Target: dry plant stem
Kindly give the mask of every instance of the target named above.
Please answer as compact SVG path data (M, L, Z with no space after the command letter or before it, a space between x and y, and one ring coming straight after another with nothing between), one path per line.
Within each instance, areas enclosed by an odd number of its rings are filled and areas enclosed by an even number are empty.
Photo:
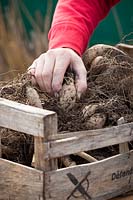
M9 5L7 10L3 13L1 7L0 10L0 45L0 75L2 72L2 76L0 78L2 80L8 79L14 77L19 73L17 71L22 72L29 66L30 66L34 59L38 56L43 52L47 51L48 45L48 41L47 36L51 21L53 7L52 0L49 0L47 4L47 10L44 20L43 18L43 23L39 26L36 19L32 17L31 13L28 10L24 4L23 1L9 1ZM30 24L33 28L33 30L30 34L30 39L29 41L29 36L27 33L26 28L24 24L22 15L23 13ZM10 71L10 74L5 72ZM6 19L11 19L9 20L4 20ZM41 15L40 10L39 13Z
M123 143L119 144L119 151L121 154L124 153L129 152L129 147L127 142L125 143ZM118 120L117 124L118 122L118 125L124 124L125 122L124 117L122 117Z
M116 47L126 53L132 58L133 58L133 45L123 44L124 43L120 43L116 45Z
M90 162L94 162L99 161L90 155L84 152L80 152L75 154L76 155L77 155L82 158Z

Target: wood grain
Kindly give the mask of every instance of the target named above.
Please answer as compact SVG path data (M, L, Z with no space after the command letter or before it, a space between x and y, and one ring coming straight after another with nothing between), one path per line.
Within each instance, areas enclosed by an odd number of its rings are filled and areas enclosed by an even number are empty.
M47 172L45 177L46 185L45 189L46 197L47 200L67 200L67 198L73 190L74 190L75 186L70 180L68 177L68 174L71 174L76 177L77 180L80 181L84 178L86 174L90 171L90 175L88 176L89 186L87 193L91 196L92 200L106 200L124 193L133 189L133 151L129 152L131 153L126 153L122 155L118 155L101 161L83 165L75 166L64 169L57 170L52 172ZM85 182L81 185L86 189L87 187L87 182ZM78 191L74 194L77 195L81 195ZM76 199L72 197L69 199L73 200ZM85 198L79 198L80 200Z
M119 153L124 153L129 152L129 149L128 142L124 143L119 144ZM117 124L120 125L125 123L124 117L122 117L118 119Z
M53 135L57 133L57 117L52 115L48 116L46 116L48 117L44 119L44 136L43 138L39 137L35 137L35 167L38 169L44 170L45 171L57 169L57 160L55 159L49 160L51 159L47 159L45 155L47 154L48 149L44 147L47 147L45 146L44 146L44 142L48 142L48 135Z
M2 150L1 137L1 133L0 135L0 159L2 156Z
M33 135L33 136L37 136L44 137L44 120L47 116L51 115L56 116L56 115L54 112L45 110L27 105L22 104L8 100L1 98L0 99L0 126L3 127L8 128L21 132Z
M93 130L84 131L71 133L65 134L60 136L60 134L58 134L59 139L61 136L62 138L60 139L52 140L48 143L44 143L46 149L48 145L49 147L46 156L46 157L51 158L62 157L62 156L76 153L80 152L85 151L96 149L104 147L121 143L128 142L133 140L133 123L129 123L127 124L121 125L108 128Z
M21 165L13 162L2 159L0 159L0 200L43 200L43 172L38 170Z

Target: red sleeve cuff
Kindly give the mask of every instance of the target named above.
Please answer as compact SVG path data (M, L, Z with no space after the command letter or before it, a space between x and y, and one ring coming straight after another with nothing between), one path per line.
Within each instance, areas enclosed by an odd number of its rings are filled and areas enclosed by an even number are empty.
M89 40L94 30L97 25L108 13L111 7L112 6L120 0L77 0L79 1L71 0L59 0L56 8L55 12L51 29L48 36L49 38L49 49L57 48L62 47L66 47L70 48L74 50L80 55L82 55L86 48Z
M79 29L79 27L76 27L75 24L59 24L57 25L52 27L49 33L48 37L50 38L49 45L49 49L51 49L63 47L67 47L72 49L78 53L81 56L85 50L86 49L89 38L89 36L92 34L87 33L86 30ZM86 34L84 33L86 32Z

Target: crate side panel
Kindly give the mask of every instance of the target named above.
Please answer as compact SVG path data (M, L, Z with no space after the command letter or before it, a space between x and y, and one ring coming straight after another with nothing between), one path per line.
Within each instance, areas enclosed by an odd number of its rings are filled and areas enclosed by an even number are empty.
M133 123L131 124L127 124L116 126L110 128L106 128L94 130L92 130L77 132L77 136L73 133L71 133L71 137L67 138L58 139L54 141L50 141L50 143L46 157L54 158L79 152L91 150L100 148L108 146L126 142L129 142L133 140ZM60 134L58 134L59 136L60 138Z
M0 200L15 200L38 200L43 199L43 172L38 170L9 161L8 160L0 159Z
M76 166L51 172L51 173L47 172L45 177L46 185L45 191L47 200L66 200L70 199L70 200L78 199L89 199L89 195L92 200L102 200L111 198L123 193L129 191L133 188L133 150L131 152L119 155L100 161L94 163ZM77 187L77 183L79 186L81 187ZM85 196L84 198L83 193Z

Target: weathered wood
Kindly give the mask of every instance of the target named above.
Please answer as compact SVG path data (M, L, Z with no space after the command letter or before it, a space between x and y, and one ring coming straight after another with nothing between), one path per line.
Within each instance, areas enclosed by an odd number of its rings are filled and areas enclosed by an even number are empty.
M129 152L129 149L128 142L124 143L119 144L119 151L120 153L124 153ZM117 124L120 125L125 123L124 117L120 117L122 118L118 119Z
M125 143L123 143L119 144L119 152L122 153L120 154L125 153L129 151L129 147L127 142Z
M62 157L62 156L76 153L100 148L125 142L128 142L133 140L133 123L128 123L130 124L127 124L116 126L109 128L100 129L96 130L92 130L84 131L80 132L68 133L69 137L67 137L67 134L64 134L64 139L54 140L56 141L50 141L49 144L45 143L45 149L48 145L49 146L46 157L51 158ZM59 136L60 138L60 133Z
M43 138L39 137L34 137L34 144L35 153L34 158L33 156L35 162L34 164L35 168L40 169L45 171L49 169L56 169L57 167L57 163L55 167L55 160L51 160L51 161L45 159L45 151L44 147L43 142L47 142L48 140L48 135L52 135L57 134L57 117L53 116L48 116L47 119L44 119L44 125L45 129L44 136ZM41 102L41 101L37 92L34 88L28 87L26 88L27 94L27 95L30 105L32 105L36 107L44 109L43 108Z
M49 159L45 157L45 153L46 155L48 150L47 148L44 148L48 146L44 146L44 142L47 142L48 140L48 135L52 135L57 133L57 118L54 116L48 116L48 117L44 119L44 136L43 138L37 137L35 137L35 146L34 144L35 148L35 168L44 170L44 171L57 169L57 159L55 159L49 160Z
M68 200L71 193L75 194L73 195L82 196L79 200L84 199L81 193L84 189L87 193L92 199L93 200L106 200L124 193L133 189L133 151L121 155L118 155L104 160L88 164L70 167L65 169L62 169L50 172L47 172L45 178L46 184L45 189L46 199L49 200ZM76 185L80 186L80 182L82 182L81 186L84 187L76 190ZM74 200L75 198L71 196L69 200ZM87 178L84 180L85 176ZM88 185L88 189L87 191L87 187ZM89 198L85 198L87 199L89 200Z
M21 165L13 162L2 159L0 159L0 200L43 200L43 172L38 170Z
M44 137L44 120L47 116L51 116L51 115L55 116L56 115L54 112L41 109L26 105L15 102L1 98L0 99L0 126L7 128L8 128L21 132L33 135L33 136L37 136Z
M100 129L90 130L83 131L69 132L65 131L63 132L59 132L59 133L52 136L50 136L48 137L49 141L64 139L75 137L79 137L88 136L86 135L90 136L94 136L101 135L105 134L105 135L109 133L110 134L112 132L117 135L117 133L118 135L121 131L123 135L124 133L124 131L130 131L132 135L133 127L133 122L130 123L127 123L120 125L104 128Z
M0 159L2 156L2 151L1 138L1 133L0 135Z

